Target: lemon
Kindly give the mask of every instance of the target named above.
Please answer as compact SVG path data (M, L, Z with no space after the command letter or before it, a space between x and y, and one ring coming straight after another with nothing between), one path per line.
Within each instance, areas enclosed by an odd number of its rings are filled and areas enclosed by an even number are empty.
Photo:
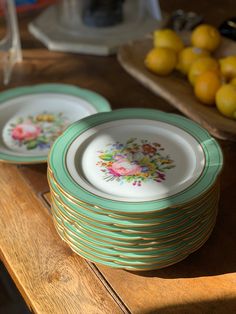
M170 48L176 51L177 52L181 51L184 47L183 41L182 40L177 34L177 33L170 29L163 29L161 30L156 30L154 33L154 47L165 47Z
M214 27L210 25L206 24L201 24L194 29L191 35L191 42L193 46L213 52L220 44L221 40L221 36L218 30Z
M213 71L207 71L198 76L195 83L194 87L194 91L195 95L203 104L210 105L215 105L215 96L221 85L221 80L219 74Z
M227 79L225 80L230 80L235 77L236 77L236 55L232 55L234 56L229 56L221 59L219 60L220 64L220 68L222 75Z
M145 66L151 71L157 74L162 75L167 75L171 73L174 69L176 65L177 61L177 57L175 51L169 48L163 47L156 47L158 48L153 48L147 55L145 59Z
M188 75L188 79L193 86L198 76L205 72L209 70L218 72L219 74L220 70L219 64L217 60L211 57L201 57L199 58L193 62L191 66Z
M231 84L225 84L217 91L216 96L216 104L219 111L221 113L225 116L231 118L236 119L236 86L235 86Z
M176 68L178 70L184 74L188 74L189 70L191 66L194 61L201 57L208 56L209 56L209 52L208 52L205 50L199 48L193 47L186 47L179 53L178 58L178 62Z
M230 84L234 85L235 87L236 85L236 77L234 78L230 81Z

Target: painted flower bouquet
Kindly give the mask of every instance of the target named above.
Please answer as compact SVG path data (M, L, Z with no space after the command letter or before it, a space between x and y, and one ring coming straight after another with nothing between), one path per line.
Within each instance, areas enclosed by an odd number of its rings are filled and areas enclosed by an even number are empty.
M23 147L29 150L37 148L42 149L48 149L56 138L63 132L68 123L67 119L63 115L62 113L54 114L44 112L35 116L19 117L14 122L10 124L9 133L13 142L19 147Z
M164 181L166 178L166 171L175 167L174 161L169 156L164 154L164 148L156 142L152 143L145 140L138 141L137 138L131 138L124 144L119 142L108 144L104 151L98 151L98 156L99 160L97 163L104 175L104 180L109 181L117 180L121 184L125 182L132 183L133 186L141 186L142 182L146 182L152 180L158 183Z

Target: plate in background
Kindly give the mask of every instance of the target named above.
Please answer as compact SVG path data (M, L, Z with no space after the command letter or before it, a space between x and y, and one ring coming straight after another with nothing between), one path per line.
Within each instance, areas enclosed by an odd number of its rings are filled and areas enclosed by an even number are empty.
M22 87L11 89L0 94L0 129L1 133L0 144L0 160L12 163L23 163L25 164L46 162L49 150L55 139L72 123L83 118L97 113L111 110L109 103L101 96L91 91L74 86L63 84L42 84L40 85Z

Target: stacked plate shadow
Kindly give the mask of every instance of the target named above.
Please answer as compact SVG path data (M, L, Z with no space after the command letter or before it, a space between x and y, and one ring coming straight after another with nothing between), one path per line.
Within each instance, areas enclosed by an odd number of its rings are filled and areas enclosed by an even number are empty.
M219 199L219 176L223 163L222 152L217 142L199 125L181 116L150 109L122 109L107 113L100 113L83 119L71 125L54 143L48 159L48 181L50 186L54 224L61 238L77 253L88 260L117 268L142 271L166 267L182 260L202 246L210 236L215 224Z

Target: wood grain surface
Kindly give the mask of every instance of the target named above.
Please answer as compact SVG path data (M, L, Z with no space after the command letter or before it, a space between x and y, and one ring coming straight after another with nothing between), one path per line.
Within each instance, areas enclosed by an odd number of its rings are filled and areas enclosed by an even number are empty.
M75 254L60 240L55 231L51 218L46 209L38 200L30 189L26 182L22 181L22 177L15 166L4 164L0 164L0 183L2 194L5 196L0 198L1 217L0 224L0 230L4 230L1 234L0 240L1 256L7 268L31 309L37 313L123 313L104 287L101 282L91 270L85 260L79 257Z
M159 76L150 72L144 65L144 61L147 54L153 46L152 39L145 39L133 42L125 45L119 49L118 56L120 62L124 69L137 80L156 94L164 98L188 117L202 125L205 128L214 136L218 138L236 141L236 121L228 118L219 113L216 107L210 107L202 104L195 96L192 87L186 78L176 71L167 76ZM220 47L217 52L217 57L221 57L236 54L236 43L227 39L223 39ZM183 34L185 42L189 42L187 34Z

